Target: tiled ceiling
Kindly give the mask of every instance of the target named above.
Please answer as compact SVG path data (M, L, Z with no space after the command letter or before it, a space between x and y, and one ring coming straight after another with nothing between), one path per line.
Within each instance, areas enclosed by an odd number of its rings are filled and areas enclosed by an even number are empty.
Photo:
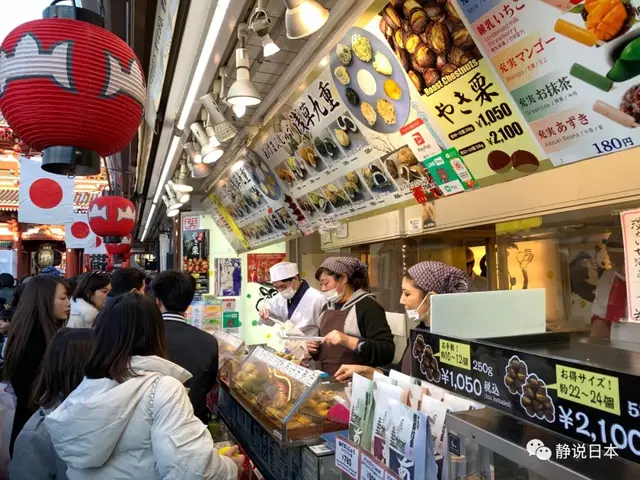
M272 19L271 36L280 49L278 53L267 58L263 57L260 37L252 32L246 45L250 60L250 73L251 79L257 89L263 96L267 94L277 82L279 78L286 70L306 43L307 39L293 40L287 38L285 27L285 6L283 0L270 0L266 9ZM233 120L239 128L247 124L255 111L255 108L248 108L244 116L240 119L236 118L231 108L222 103L220 107L226 118ZM225 94L236 79L235 62L235 48L232 57L228 63L228 77L225 88ZM319 3L329 10L340 0L320 0Z

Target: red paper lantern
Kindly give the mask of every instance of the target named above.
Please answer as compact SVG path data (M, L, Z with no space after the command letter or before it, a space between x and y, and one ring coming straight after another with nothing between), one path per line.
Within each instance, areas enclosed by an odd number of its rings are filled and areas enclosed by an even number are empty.
M117 244L121 242L121 237L124 237L132 232L134 228L135 218L135 207L133 203L124 197L118 196L101 196L91 201L89 205L88 216L88 220L92 231L98 236L103 237L108 249L108 244Z
M125 257L125 259L129 256L131 251L133 240L132 235L128 234L122 238L122 241L118 243L105 243L105 247L108 253L114 256L116 255Z
M80 20L65 18L46 18L22 24L9 33L0 46L0 108L6 120L18 137L37 150L43 152L43 169L55 173L74 173L78 175L91 175L99 172L100 158L114 154L125 148L137 132L143 113L143 107L146 98L145 81L139 61L130 47L116 35L93 23L101 23L101 18L92 12L82 9L75 9ZM45 11L46 16L61 16L62 8L53 6Z

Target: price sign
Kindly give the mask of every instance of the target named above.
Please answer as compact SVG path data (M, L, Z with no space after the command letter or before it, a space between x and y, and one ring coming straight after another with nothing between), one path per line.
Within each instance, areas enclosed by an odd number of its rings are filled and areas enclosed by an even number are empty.
M285 374L292 379L296 380L308 387L311 387L316 381L322 372L308 369L299 365L296 365L272 353L265 350L261 347L259 347L254 350L253 355L261 361Z
M358 479L359 475L360 457L360 452L358 448L341 437L336 437L335 464L341 471L353 479Z
M224 331L219 329L214 332L214 337L220 341L227 344L231 345L237 349L243 344L243 341L239 338Z
M386 471L384 467L374 458L362 451L361 457L360 470L360 480L384 480Z
M440 351L439 355L442 363L444 363L467 370L471 370L471 360L470 345L457 342L447 341L449 340L440 339Z
M612 413L616 415L620 415L620 403L619 382L618 378L612 376L591 372L558 364L556 366L556 374L557 384L548 386L548 390L557 388L559 398L571 401L578 404Z

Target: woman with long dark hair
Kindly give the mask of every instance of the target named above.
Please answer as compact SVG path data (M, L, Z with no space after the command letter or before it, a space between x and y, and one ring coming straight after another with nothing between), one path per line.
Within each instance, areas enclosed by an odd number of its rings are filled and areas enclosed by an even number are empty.
M110 276L103 272L96 271L84 276L79 282L73 294L71 301L71 312L67 326L71 328L91 328L95 319L99 312L103 307L110 289Z
M12 453L15 439L35 410L30 404L32 389L39 372L43 356L57 330L63 326L69 315L70 305L65 284L59 278L48 276L36 276L27 283L12 318L3 368L4 379L10 381L16 394L17 402L11 437L10 453Z
M81 383L54 412L48 415L44 421L57 454L68 465L68 476L75 479L116 478L137 478L150 480L163 478L227 480L235 480L242 472L243 456L221 457L213 447L212 439L206 427L194 414L184 383L191 376L187 371L165 359L164 323L158 309L150 298L131 292L109 301L94 323L95 345L85 371L86 376ZM229 455L237 453L235 448Z
M84 370L91 353L93 344L93 331L89 329L80 329L62 328L57 332L45 354L41 372L36 382L32 398L35 406L39 408L26 424L16 439L11 467L10 476L12 480L52 479L65 480L67 467L56 454L43 422L46 416L54 410L80 383L84 376Z

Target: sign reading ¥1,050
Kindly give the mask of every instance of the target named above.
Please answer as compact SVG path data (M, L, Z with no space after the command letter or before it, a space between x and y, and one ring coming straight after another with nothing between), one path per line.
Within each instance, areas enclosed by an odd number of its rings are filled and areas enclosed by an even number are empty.
M568 359L557 359L480 341L468 341L436 335L424 330L411 330L412 375L434 383L448 390L585 443L612 446L619 455L640 464L640 400L637 387L638 377L631 374L578 363ZM623 352L630 357L624 363L632 366L640 364L640 354L633 352Z

